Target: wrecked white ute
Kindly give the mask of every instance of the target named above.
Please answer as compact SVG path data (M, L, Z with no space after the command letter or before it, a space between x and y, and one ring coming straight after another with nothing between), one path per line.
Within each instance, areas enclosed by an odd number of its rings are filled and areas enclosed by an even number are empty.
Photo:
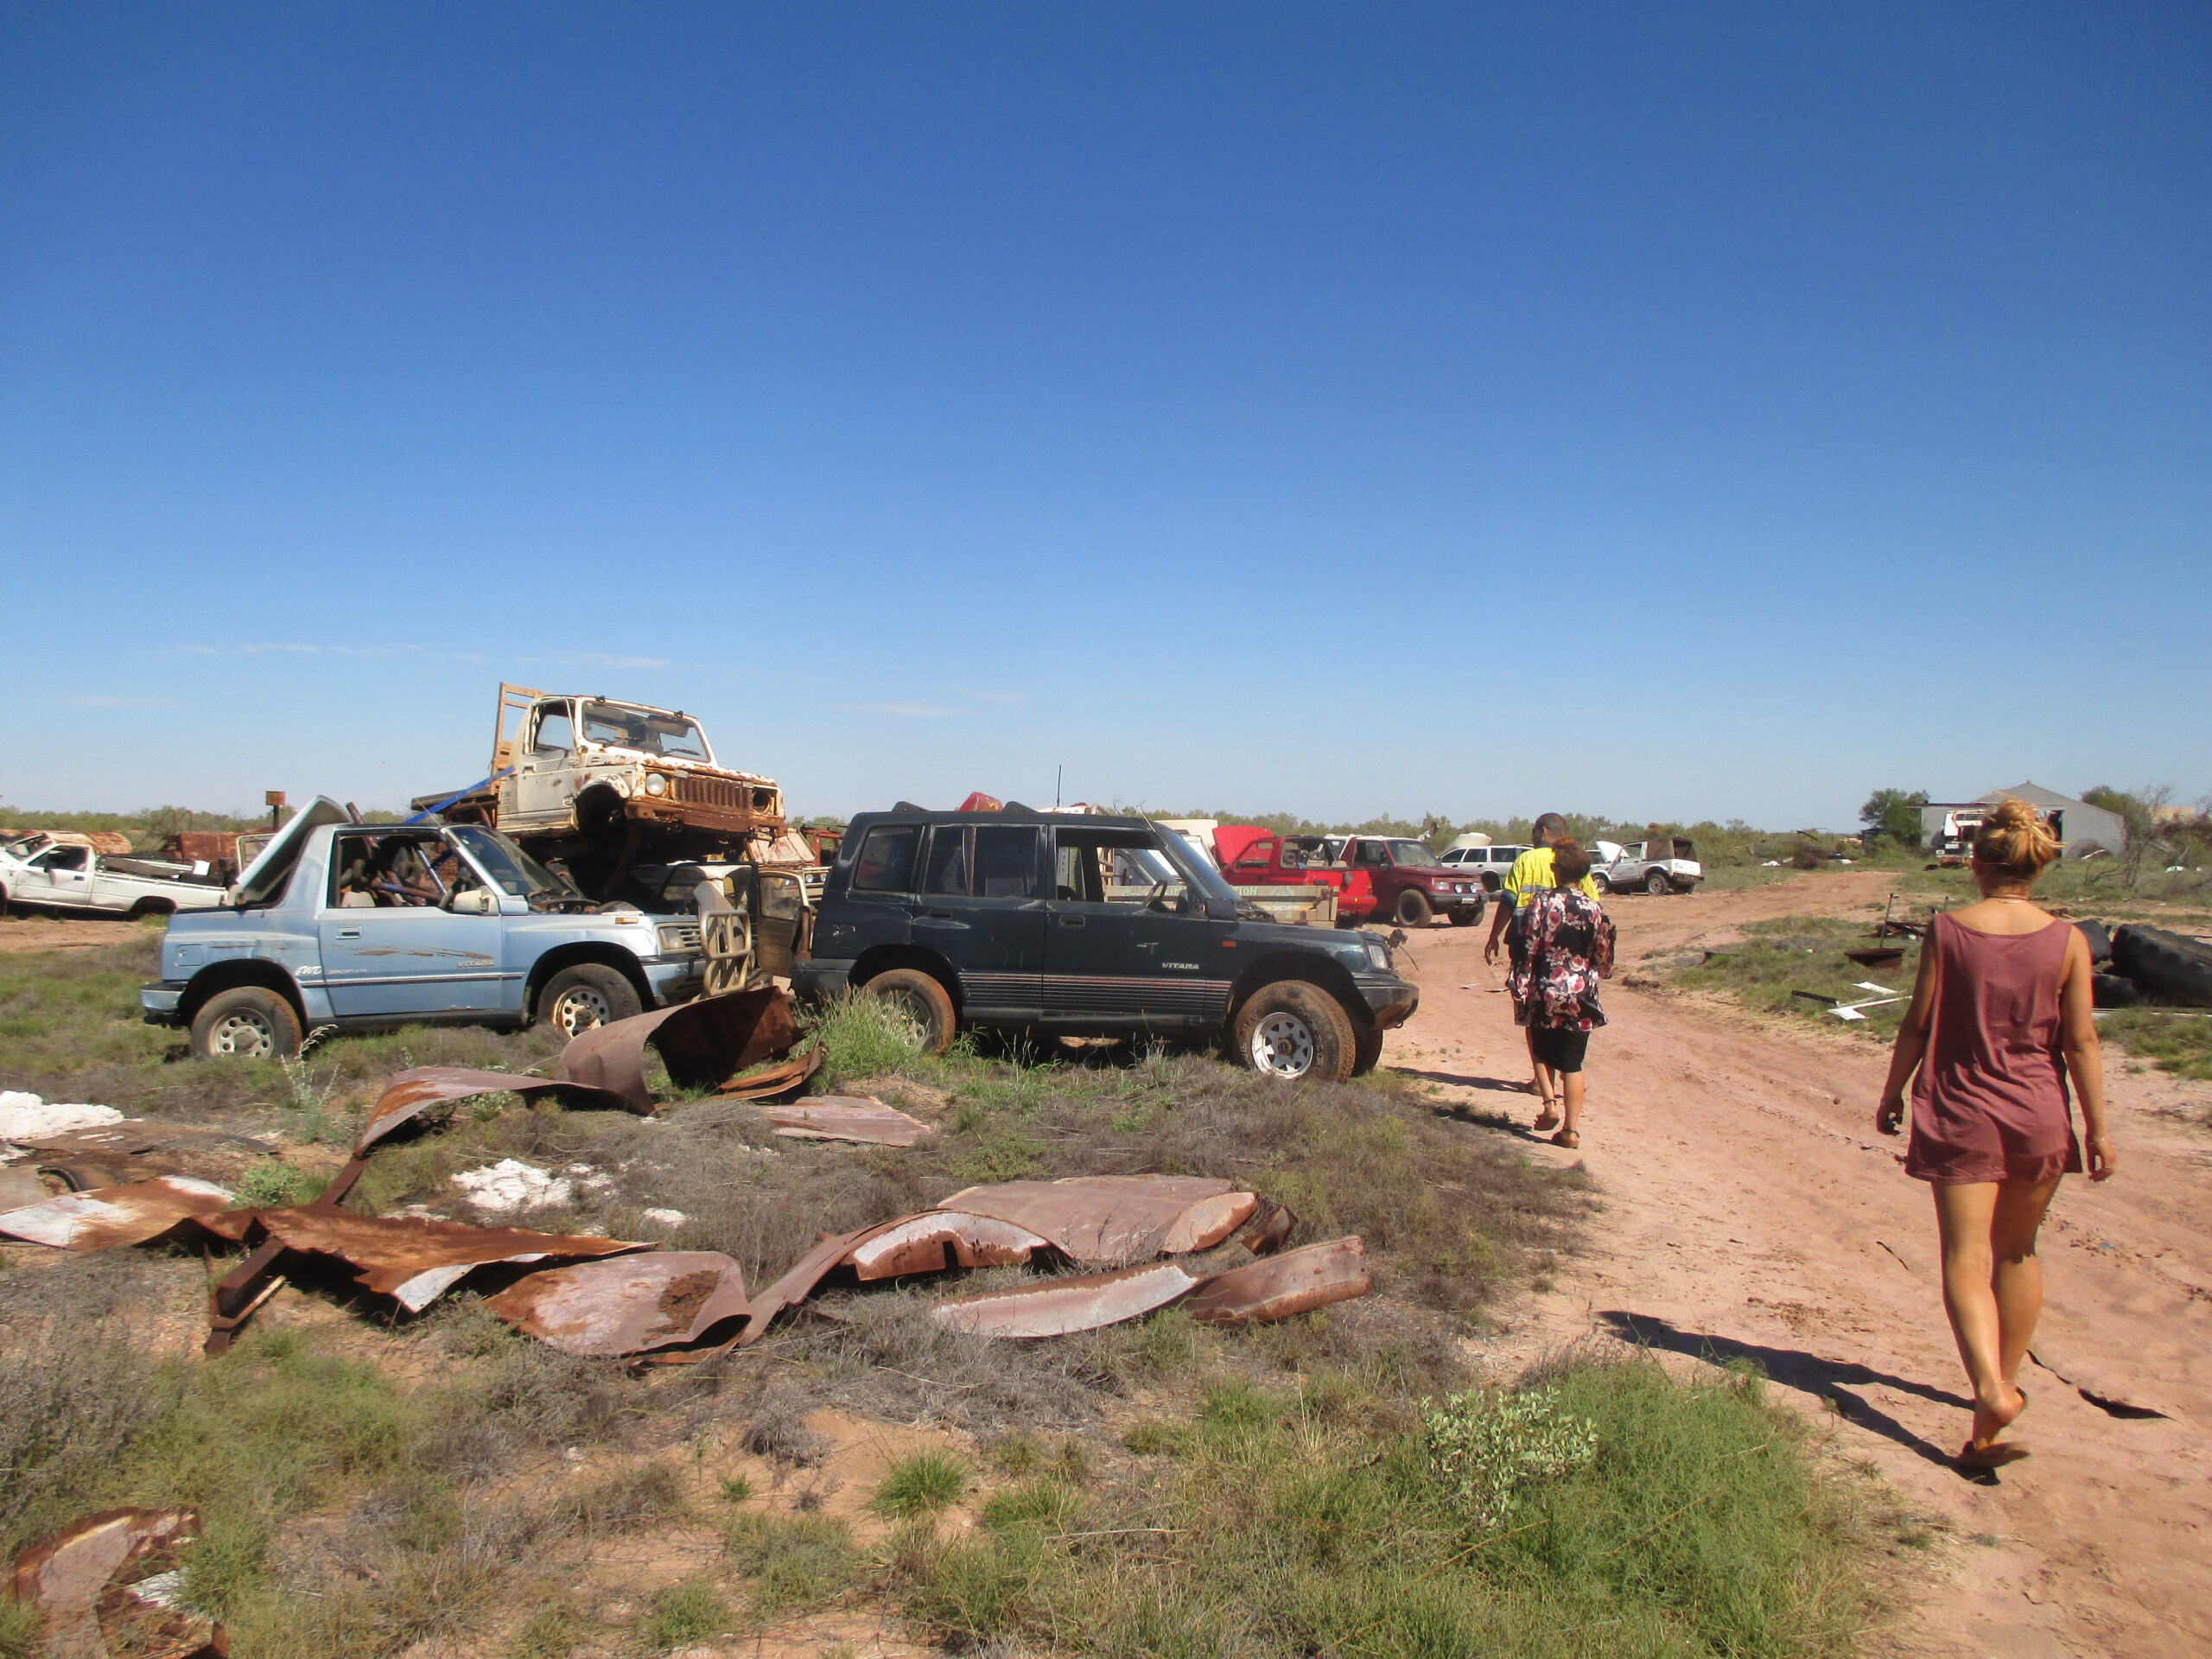
M149 1023L188 1027L200 1055L290 1056L313 1028L367 1029L414 1023L550 1024L564 1036L695 995L702 978L697 919L647 915L629 906L594 906L501 834L480 825L357 825L328 798L320 798L275 837L213 910L172 917L162 946L160 980L141 990L142 1012Z
M0 907L10 905L34 906L131 918L213 907L224 902L221 886L195 879L189 867L165 866L160 861L101 854L82 845L59 842L41 835L0 845Z

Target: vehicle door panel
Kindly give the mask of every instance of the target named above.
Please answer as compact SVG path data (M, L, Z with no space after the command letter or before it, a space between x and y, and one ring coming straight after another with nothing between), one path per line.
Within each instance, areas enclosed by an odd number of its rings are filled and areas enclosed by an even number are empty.
M1043 898L1043 834L1029 825L938 825L933 828L911 918L913 941L943 954L960 975L964 1014L980 1020L1036 1018L1042 1009L1042 977L1046 915Z
M58 847L41 854L32 861L29 876L20 896L26 902L89 909L92 900L92 855L84 848Z
M1086 868L1077 882L1056 881L1046 934L1043 1001L1047 1022L1167 1029L1217 1024L1225 1016L1230 979L1213 961L1233 925L1135 901L1109 901L1104 882Z
M509 975L502 970L505 925L499 915L456 914L436 903L412 902L359 907L338 903L349 868L378 838L343 836L334 840L331 869L316 919L324 983L334 1014L342 1019L425 1017L497 1011L514 1000ZM427 856L451 856L451 849L435 836L406 838Z

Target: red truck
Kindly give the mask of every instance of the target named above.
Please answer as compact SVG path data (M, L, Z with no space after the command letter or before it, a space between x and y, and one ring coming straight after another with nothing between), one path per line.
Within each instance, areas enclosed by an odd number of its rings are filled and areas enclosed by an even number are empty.
M1214 852L1231 887L1294 886L1329 887L1337 889L1337 914L1339 925L1350 925L1375 918L1379 908L1376 887L1366 873L1329 860L1324 854L1321 836L1285 836L1262 827L1221 825L1213 832Z
M1481 877L1445 862L1422 842L1409 838L1375 836L1330 836L1320 842L1320 853L1332 862L1370 880L1380 916L1408 927L1425 925L1434 914L1444 914L1453 925L1472 925L1483 914L1485 895Z

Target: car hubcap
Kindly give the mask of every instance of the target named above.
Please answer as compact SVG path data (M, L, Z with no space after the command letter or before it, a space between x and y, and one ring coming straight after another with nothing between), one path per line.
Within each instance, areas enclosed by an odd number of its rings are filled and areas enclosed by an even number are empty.
M219 1054L244 1057L264 1057L275 1052L275 1033L264 1020L247 1014L232 1014L218 1021L212 1034L212 1047Z
M612 1015L611 1007L604 997L594 990L579 987L564 993L556 1004L552 1024L566 1036L573 1037L582 1032L610 1022Z
M1275 1013L1261 1020L1251 1037L1251 1053L1255 1069L1286 1078L1301 1077L1311 1069L1315 1054L1312 1032L1303 1021L1287 1013Z

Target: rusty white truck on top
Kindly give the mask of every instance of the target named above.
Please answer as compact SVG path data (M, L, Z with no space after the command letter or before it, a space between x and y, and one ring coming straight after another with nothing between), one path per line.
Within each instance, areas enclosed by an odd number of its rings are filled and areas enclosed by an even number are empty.
M149 1023L188 1027L199 1054L286 1056L298 1052L305 1032L321 1027L375 1028L420 1022L551 1025L565 1035L694 995L704 977L697 918L648 914L630 905L594 903L539 864L511 839L483 825L360 825L328 798L319 798L282 830L212 909L174 915L162 944L160 979L142 990L142 1014Z
M502 683L489 776L458 795L423 797L412 803L419 812L435 811L448 823L474 823L497 829L542 861L561 860L585 893L611 892L634 866L705 859L752 858L768 849L786 828L780 788L769 778L720 766L698 722L683 713L601 696L555 694Z
M0 842L0 906L20 905L134 918L213 907L224 902L221 884L195 878L206 874L189 864L101 853L77 842L64 842L43 834Z

